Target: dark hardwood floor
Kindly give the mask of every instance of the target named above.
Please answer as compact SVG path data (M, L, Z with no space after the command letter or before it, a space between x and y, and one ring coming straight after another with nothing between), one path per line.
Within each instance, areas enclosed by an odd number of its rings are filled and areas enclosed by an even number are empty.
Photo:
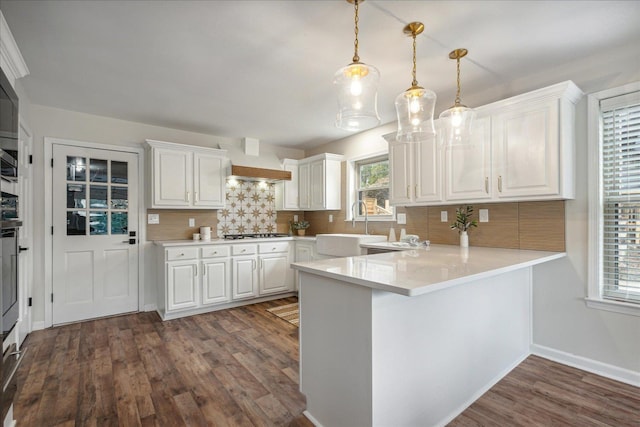
M20 391L15 406L15 414L21 426L297 426L312 426L303 415L305 400L298 390L298 331L296 327L267 312L267 308L296 302L294 297L275 301L164 322L154 313L141 313L62 326L32 333L25 342L27 353L19 371ZM640 389L603 378L532 356L523 363L452 422L450 426L640 426Z

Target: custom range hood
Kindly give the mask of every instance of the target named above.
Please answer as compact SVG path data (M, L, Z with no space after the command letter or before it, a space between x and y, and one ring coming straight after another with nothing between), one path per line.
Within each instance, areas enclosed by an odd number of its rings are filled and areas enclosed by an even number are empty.
M227 155L230 160L230 164L227 171L227 176L231 178L254 181L266 181L270 182L287 180L291 180L291 172L283 170L281 162L274 153L260 153L259 146L259 140L251 138L243 138L242 142L240 147L230 144L220 144L220 148L227 150Z

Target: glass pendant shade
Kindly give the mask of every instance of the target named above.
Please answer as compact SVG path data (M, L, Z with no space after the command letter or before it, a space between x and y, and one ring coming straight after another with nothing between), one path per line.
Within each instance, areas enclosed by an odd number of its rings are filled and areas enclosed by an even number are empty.
M463 105L456 105L442 112L439 117L440 121L440 127L444 143L451 145L463 144L469 142L471 133L472 126L476 113L474 110Z
M371 128L381 124L377 109L377 90L380 74L375 67L358 62L354 62L340 69L335 73L333 82L338 92L338 111L335 124L339 128L350 131L357 131Z
M457 61L457 91L454 106L444 111L440 115L440 128L442 132L443 142L449 145L456 145L470 143L470 139L473 122L476 114L474 110L466 106L461 104L460 59L466 56L468 52L467 49L461 48L453 50L448 57Z
M435 132L433 119L436 100L436 95L433 91L419 87L412 87L396 97L395 104L398 122L398 131L396 137L396 141L407 142L418 142L433 138L435 136Z

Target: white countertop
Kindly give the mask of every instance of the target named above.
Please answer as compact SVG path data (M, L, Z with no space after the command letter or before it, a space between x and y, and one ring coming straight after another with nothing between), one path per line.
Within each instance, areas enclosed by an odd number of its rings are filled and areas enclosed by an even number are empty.
M335 279L354 284L408 296L414 296L432 292L475 280L481 279L565 257L567 253L509 249L471 247L466 250L458 246L440 245L432 245L428 248L422 248L371 255L353 257L335 258L310 262L291 264L297 270Z
M308 237L289 236L285 237L257 238L248 238L232 240L218 239L214 239L206 241L204 240L178 240L156 241L152 242L156 245L164 247L185 246L198 246L205 245L228 244L237 244L258 243L276 241L310 240L315 240L315 237Z

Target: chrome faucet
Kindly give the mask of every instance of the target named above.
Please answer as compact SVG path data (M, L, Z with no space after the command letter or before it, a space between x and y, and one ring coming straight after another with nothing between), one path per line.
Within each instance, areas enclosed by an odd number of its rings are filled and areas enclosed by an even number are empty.
M366 203L363 201L357 201L352 204L351 210L352 216L352 227L354 227L355 229L357 212L356 207L361 204L364 208L365 226L365 234L369 235L368 230L368 215Z

